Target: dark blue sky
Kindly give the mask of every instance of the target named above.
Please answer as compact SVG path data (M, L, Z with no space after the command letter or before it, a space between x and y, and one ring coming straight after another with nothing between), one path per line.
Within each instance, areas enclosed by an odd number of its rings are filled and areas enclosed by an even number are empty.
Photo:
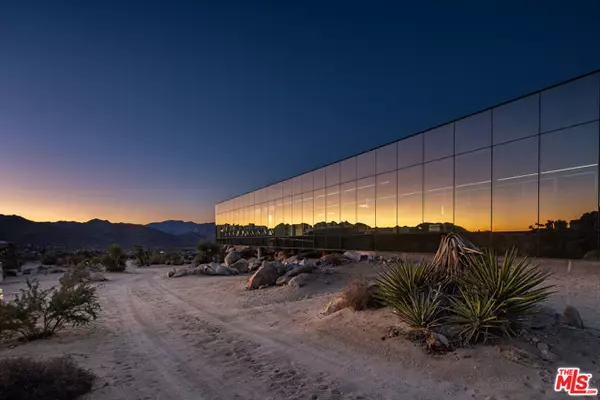
M0 7L0 213L17 213L36 220L86 220L96 217L118 221L147 222L169 218L212 221L215 202L561 81L600 68L600 1L474 2L432 2L411 5L394 2L255 2L45 1L38 3L24 1Z

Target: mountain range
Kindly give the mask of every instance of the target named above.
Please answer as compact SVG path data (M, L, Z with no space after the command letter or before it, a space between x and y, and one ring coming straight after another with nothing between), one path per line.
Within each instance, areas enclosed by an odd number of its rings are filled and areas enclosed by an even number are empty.
M215 223L196 224L191 222L175 221L167 221L142 225L126 223L112 223L104 220L94 219L84 223L63 221L55 222L35 222L16 215L0 215L0 240L10 241L19 244L29 244L43 246L57 246L71 248L105 248L113 243L117 243L126 248L136 245L152 248L194 247L201 240L213 240L215 232Z

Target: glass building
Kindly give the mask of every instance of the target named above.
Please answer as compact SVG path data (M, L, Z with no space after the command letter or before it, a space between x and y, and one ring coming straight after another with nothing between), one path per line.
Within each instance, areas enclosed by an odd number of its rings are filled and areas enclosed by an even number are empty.
M598 177L600 134L600 71L584 76L456 120L217 204L215 208L218 242L225 244L240 244L289 248L345 249L415 252L434 252L442 234L449 232L461 232L479 246L496 248L501 251L516 246L522 254L544 257L573 258L596 258L600 251Z

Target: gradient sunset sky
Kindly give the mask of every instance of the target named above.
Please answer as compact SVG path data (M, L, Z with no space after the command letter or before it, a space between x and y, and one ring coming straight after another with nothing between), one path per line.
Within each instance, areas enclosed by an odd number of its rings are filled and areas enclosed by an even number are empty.
M214 203L258 187L584 73L600 68L600 1L569 1L453 2L426 2L418 5L398 2L180 1L19 1L0 5L0 214L16 214L38 221L104 219L140 223L172 219L214 221Z

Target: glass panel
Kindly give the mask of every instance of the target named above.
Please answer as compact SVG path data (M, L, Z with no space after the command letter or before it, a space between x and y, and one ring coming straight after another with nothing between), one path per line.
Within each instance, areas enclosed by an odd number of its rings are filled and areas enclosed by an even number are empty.
M538 154L538 136L493 147L493 192L492 231L528 231L537 224L538 200L538 178L537 174Z
M255 223L254 207L252 206L246 208L246 225L250 225Z
M455 157L455 224L458 231L462 231L461 228L473 232L490 231L491 227L491 149L485 149L462 155Z
M455 126L455 153L457 154L491 146L491 110L488 110L457 121Z
M315 228L321 228L325 226L325 222L326 218L325 214L326 210L326 197L324 189L319 189L314 191L314 224Z
M275 200L275 213L274 211L275 226L279 226L279 225L283 224L284 219L283 218L283 204L282 199L277 199L279 200Z
M424 161L428 161L453 155L454 151L454 125L451 123L431 130L424 133Z
M293 223L292 216L292 197L287 197L283 199L283 216L284 222L286 225L290 225Z
M377 174L390 171L393 171L397 169L397 142L388 145L380 148L376 150Z
M341 185L341 222L347 222L352 224L356 224L356 182L352 181Z
M424 164L424 222L433 224L427 228L430 231L448 231L453 221L453 159L450 158L442 160Z
M314 189L317 189L325 187L326 179L326 177L325 168L321 168L319 169L314 171Z
M299 176L292 178L292 185L293 193L294 195L303 193L302 192L302 178Z
M585 214L597 211L598 187L598 122L592 123L542 135L540 144L541 148L540 161L541 172L540 177L540 223L546 225L545 229L580 229Z
M275 200L283 198L282 197L282 183L278 183L271 186L271 196L270 194L271 200Z
M395 228L397 224L397 217L396 213L397 205L397 175L396 171L386 173L377 175L376 180L376 226L379 228Z
M542 132L546 132L579 124L591 121L599 118L599 74L595 74L590 76L573 81L545 91L541 93L541 124Z
M287 197L292 195L293 193L292 179L289 180L287 180L282 183L282 197Z
M398 169L422 163L423 161L423 134L419 134L402 140L398 142Z
M297 225L302 223L302 195L294 195L293 197L292 212L292 218L293 224Z
M334 185L330 186L326 189L327 200L326 198L327 213L326 217L328 222L340 223L340 185Z
M301 176L302 182L302 191L305 192L312 191L313 189L313 172L309 172Z
M314 211L313 204L314 202L313 193L314 192L310 191L303 194L303 222L308 225L312 227L314 224L313 216Z
M423 195L422 191L423 177L422 172L424 168L421 164L416 166L397 171L398 179L398 225L400 228L400 232L414 232L417 227L423 222Z
M357 181L357 219L358 223L364 224L368 227L375 227L375 193L376 185L375 176Z
M265 227L268 227L269 225L269 210L268 203L262 203L261 208L261 225Z
M326 182L327 186L336 185L334 184L339 184L340 180L340 171L341 163L337 163L333 164L326 167Z
M356 179L356 157L352 157L341 162L341 182L347 182Z
M539 134L539 94L536 94L498 107L493 110L493 134L494 144L496 144L523 138L534 135Z
M361 154L361 155L357 156L357 177L360 178L375 175L376 171L376 151L369 151L371 152Z
M259 226L262 224L261 211L261 205L255 205L254 208L254 221L255 225Z

